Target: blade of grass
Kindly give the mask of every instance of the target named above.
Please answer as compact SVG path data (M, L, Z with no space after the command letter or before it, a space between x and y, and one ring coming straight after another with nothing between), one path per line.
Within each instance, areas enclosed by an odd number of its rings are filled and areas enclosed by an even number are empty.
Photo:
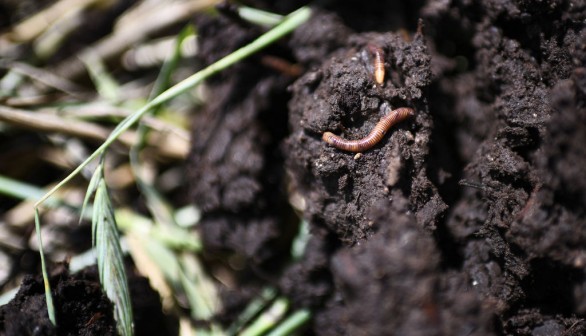
M144 148L149 129L145 124L141 122L138 127L137 134L137 140L134 146L131 147L130 154L130 164L138 187L145 198L145 202L152 216L157 219L157 222L171 226L176 226L173 215L172 208L162 195L151 185L147 182L143 175L142 164L140 160L140 151ZM185 39L194 34L193 26L189 25L179 33L175 42L175 47L170 57L164 64L159 74L149 98L150 99L154 98L168 88L172 75L176 68L181 55L181 45ZM148 111L148 115L155 115L160 111L162 104Z
M84 200L82 205L79 223L81 223L81 221L84 217L85 211L87 209L88 203L91 197L95 192L97 188L103 172L102 171L102 165L98 165L89 183Z
M29 64L20 62L13 62L5 60L0 60L0 68L10 70L27 77L34 81L37 81L51 87L64 92L73 97L80 96L83 91L79 86L68 80L60 77L49 71L35 67Z
M55 310L53 302L49 280L43 249L43 245L41 236L40 223L40 218L38 209L35 209L35 228L38 242L39 246L39 251L41 259L41 266L44 284L47 307L49 318L52 324L55 326L57 325L55 315Z
M192 252L196 253L201 251L202 245L199 238L196 234L178 226L170 227L165 227L155 226L152 220L135 213L127 209L123 208L117 210L115 215L118 226L123 232L136 232L145 235L147 240L151 242L155 241L173 250L178 250Z
M310 238L309 224L305 219L300 222L298 233L294 239L291 246L291 256L294 262L300 260L303 256L305 249Z
M151 100L163 92L170 86L171 78L177 67L178 63L181 58L182 46L185 40L190 37L195 35L195 28L191 25L187 25L177 36L174 49L172 53L169 58L165 61L158 76L156 80L149 98Z
M117 321L117 328L120 335L129 336L133 335L133 316L127 279L124 265L122 249L120 245L120 239L115 219L113 207L110 199L105 181L102 176L95 191L94 206L94 213L92 225L93 239L96 250L100 281L107 296L114 303L114 314Z
M188 300L191 310L192 317L199 320L209 319L217 311L217 304L216 289L212 287L211 282L198 266L192 263L195 257L190 253L181 256L160 242L152 239L144 231L139 228L134 228L127 231L127 236L132 238L146 254L157 270L159 270L176 296L185 296ZM193 259L186 259L187 256L193 256Z
M270 302L270 301L274 300L277 294L275 289L268 287L263 290L259 297L257 297L249 303L242 313L239 314L237 321L233 323L227 331L227 334L231 335L235 335L243 326L249 322L263 310Z
M278 14L273 13L246 6L239 6L237 10L239 16L243 19L247 21L264 27L269 28L273 27L283 20L283 16Z
M86 54L81 60L85 65L95 86L97 91L102 98L113 102L118 101L119 97L120 86L107 70L101 59L93 54Z
M37 207L53 194L57 190L67 183L81 171L88 163L92 161L100 155L125 131L137 122L147 112L161 104L193 88L209 77L264 48L289 33L309 19L311 12L309 7L303 7L286 16L282 23L261 36L251 43L239 49L205 68L162 93L149 102L140 109L121 122L110 135L107 140L70 174L41 198L34 206Z
M269 330L275 326L285 313L289 305L288 300L281 298L275 301L268 310L267 310L262 314L248 327L239 334L241 336L258 336L263 335Z
M38 187L25 183L0 175L0 193L13 198L24 200L37 200L41 198L47 191ZM47 205L51 207L55 207L64 204L59 200L48 200Z
M310 311L304 309L295 312L278 325L276 328L269 332L266 336L285 336L290 335L303 325L310 319L311 315Z
M201 212L194 204L189 204L185 206L176 210L174 214L175 221L179 227L184 228L188 228L193 227L198 224L201 218Z
M19 287L15 287L17 288L13 288L5 292L0 295L0 306L2 306L9 303L16 295L18 293Z
M219 311L220 301L217 294L217 290L213 282L205 272L200 261L195 255L183 253L180 257L179 261L181 266L179 276L180 280L190 304L192 318L199 320L206 320L210 318Z

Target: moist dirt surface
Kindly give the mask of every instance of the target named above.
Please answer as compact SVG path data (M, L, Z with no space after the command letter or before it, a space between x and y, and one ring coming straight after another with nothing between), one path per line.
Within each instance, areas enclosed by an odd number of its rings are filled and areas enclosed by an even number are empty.
M47 310L43 280L41 275L25 277L15 297L7 304L0 307L0 335L14 336L25 335L113 335L118 335L113 313L113 306L101 288L96 267L87 268L71 275L66 271L66 267L57 267L50 277L50 281L54 306L58 323L56 327L50 321ZM178 321L163 315L159 294L151 288L147 279L128 271L131 300L135 325L135 335L176 335L178 331Z
M225 309L220 321L231 321L246 301L264 286L275 285L299 308L310 308L313 316L304 334L323 335L586 335L586 173L586 27L586 2L551 0L541 1L495 1L327 2L314 9L313 18L290 36L209 81L209 102L195 117L188 175L194 201L203 211L201 230L211 261L240 266L235 278L224 292ZM205 66L256 38L260 29L223 16L197 19L201 42L201 63ZM387 111L401 107L414 108L416 115L393 126L378 144L358 155L329 146L321 138L327 130L348 139L363 139ZM300 219L308 222L312 236L300 261L287 263L291 241ZM385 82L375 83L372 44L384 51ZM264 6L259 0L254 4L269 10L287 12L302 4L286 1Z

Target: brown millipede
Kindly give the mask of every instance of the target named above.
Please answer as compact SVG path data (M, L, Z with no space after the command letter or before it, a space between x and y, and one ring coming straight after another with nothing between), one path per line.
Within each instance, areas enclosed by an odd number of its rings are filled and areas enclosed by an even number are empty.
M378 46L373 44L367 44L368 51L373 54L374 76L377 84L382 85L384 81L385 72L384 61L384 53L382 49Z
M411 108L404 107L393 110L388 114L381 118L381 119L367 136L358 140L346 140L330 132L324 132L322 139L330 145L339 149L351 152L362 152L369 149L378 143L393 125L415 114L415 111Z

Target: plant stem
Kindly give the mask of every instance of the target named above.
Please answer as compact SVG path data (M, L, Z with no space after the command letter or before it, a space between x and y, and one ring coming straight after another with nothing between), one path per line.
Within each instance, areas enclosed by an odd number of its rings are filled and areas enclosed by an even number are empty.
M123 120L112 132L106 141L72 172L64 179L40 199L35 205L35 209L48 198L57 190L67 183L80 172L89 163L104 152L121 134L137 122L141 117L152 109L197 86L204 80L255 53L289 33L309 19L312 10L306 6L301 8L286 16L282 23L259 37L254 41L219 60L191 76L165 91L150 101L140 109Z

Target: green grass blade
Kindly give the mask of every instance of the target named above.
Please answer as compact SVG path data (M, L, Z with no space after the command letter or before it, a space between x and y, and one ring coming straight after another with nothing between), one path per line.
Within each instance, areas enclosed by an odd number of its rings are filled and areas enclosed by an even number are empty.
M296 28L308 20L311 14L311 9L307 7L303 7L286 16L282 23L261 36L251 43L239 49L205 68L177 84L159 95L149 102L144 106L121 122L110 135L106 141L97 149L80 165L64 179L40 199L35 205L36 206L43 202L57 190L67 183L74 177L89 163L100 155L125 131L137 122L141 117L152 109L189 90L200 84L204 80L266 47L277 40L290 33Z
M16 199L23 200L36 201L43 197L46 192L47 191L37 186L16 180L0 175L0 194ZM50 199L44 204L49 208L65 207L77 213L81 212L79 207L60 198L53 198L55 199ZM91 204L87 206L91 209ZM87 220L87 214L84 214Z
M99 95L105 99L111 101L118 101L119 97L120 87L114 78L108 73L106 68L101 59L88 53L82 60L86 67Z
M292 243L291 250L291 256L294 261L300 260L303 256L307 245L309 241L310 237L309 223L305 220L302 220L299 226L299 230L297 234Z
M282 322L274 329L265 336L285 336L290 335L294 332L300 327L304 325L311 317L310 311L305 309L297 311Z
M98 165L89 183L88 188L85 195L81 210L79 222L84 218L85 211L91 197L95 192L98 186L98 184L102 176L102 165Z
M94 197L93 211L92 214L92 244L93 246L97 246L96 242L97 232L98 227L99 229L100 217L103 212L103 203L97 202ZM100 176L100 181L101 179L101 174Z
M0 175L0 193L17 199L28 200L37 200L41 198L46 192L40 188ZM57 202L52 202L51 206L58 205Z
M124 266L123 255L113 209L108 192L105 180L101 179L98 184L96 191L94 203L94 211L98 213L93 217L96 221L94 229L96 250L100 280L108 298L113 302L119 335L128 336L133 335L133 316L126 274Z
M236 334L244 325L248 323L264 309L277 295L276 289L268 287L264 289L262 293L257 297L252 300L243 311L239 314L238 318L230 327L227 331L227 334L232 335Z
M20 288L18 287L16 287L5 292L0 295L0 306L6 305L7 304L15 297L18 292Z
M242 19L251 23L259 25L264 27L269 28L273 27L280 23L283 19L283 15L276 14L269 12L250 7L244 6L239 6L237 10L239 15Z
M40 199L45 195L47 191L39 187L4 176L0 175L0 194L2 194L16 199L25 200L36 201ZM64 206L70 209L77 211L78 207L61 199L52 199L46 201L45 205L51 208L55 208L59 206Z
M215 286L209 276L205 273L204 268L201 264L200 260L193 254L183 254L179 259L181 267L180 269L179 278L184 289L187 298L190 304L192 318L199 320L206 320L210 318L219 311L219 300Z
M283 298L276 300L268 310L261 315L248 327L239 334L241 336L258 336L263 335L269 330L273 328L283 316L287 309L289 304L287 300Z
M55 310L53 302L47 269L43 250L43 246L42 242L40 224L40 218L38 208L35 208L35 228L37 236L39 247L39 251L41 259L41 265L44 284L46 300L48 313L51 323L55 326L57 325L55 315Z
M153 221L148 218L144 217L125 208L116 210L115 216L118 227L122 232L136 232L144 235L147 242L159 243L172 250L178 250L197 253L202 250L202 244L197 234L179 226L162 226L154 225Z
M172 208L164 197L150 184L145 180L140 159L140 152L143 148L145 144L149 129L144 124L140 123L138 127L137 134L138 140L135 145L131 148L129 157L131 166L137 185L145 199L145 203L151 214L159 223L166 224L166 226L175 226L175 223ZM151 99L157 96L170 86L171 78L178 64L181 54L181 45L188 37L194 34L193 26L189 25L178 34L173 52L165 62L159 74L149 98ZM160 105L148 112L151 116L158 113L162 105Z
M153 87L153 89L148 99L151 100L163 92L170 86L171 78L177 67L181 56L182 45L186 39L195 34L195 28L191 25L187 25L177 36L176 40L175 47L170 57L165 61L157 78Z

